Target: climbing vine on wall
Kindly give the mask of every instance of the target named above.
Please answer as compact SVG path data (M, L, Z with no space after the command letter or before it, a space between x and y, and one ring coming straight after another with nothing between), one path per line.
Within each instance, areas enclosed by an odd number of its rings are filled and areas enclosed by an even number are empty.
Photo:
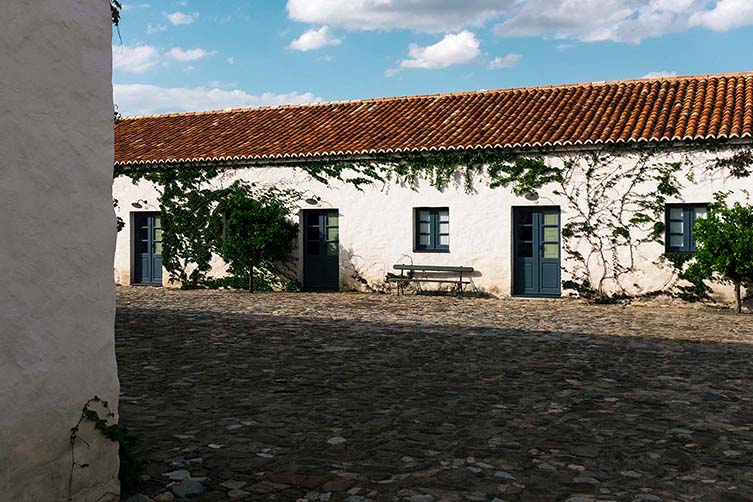
M71 460L71 467L69 475L66 502L73 502L73 484L76 471L88 469L89 464L79 462L77 454L78 448L83 447L89 448L90 444L81 434L81 429L84 424L91 424L95 430L107 439L118 444L119 464L119 479L122 490L126 490L138 482L138 478L142 471L142 465L133 452L138 440L129 433L127 429L116 423L110 423L115 417L115 413L111 409L108 402L95 396L84 404L81 414L76 423L70 430L69 440ZM118 494L106 493L114 500L119 499Z
M209 270L212 253L209 236L209 220L216 195L210 184L219 174L218 169L206 168L172 168L170 169L148 169L130 170L129 175L134 182L144 179L154 184L159 194L159 203L161 212L162 240L163 249L162 254L163 265L168 272L170 282L179 281L184 285L196 287L204 281Z
M642 245L650 243L662 243L664 234L664 209L667 198L680 195L682 163L655 160L655 150L647 150L625 155L617 155L613 152L595 152L566 159L554 193L567 201L568 220L562 229L563 252L572 264L570 268L570 279L564 283L565 289L573 289L583 296L601 301L650 292L635 281Z

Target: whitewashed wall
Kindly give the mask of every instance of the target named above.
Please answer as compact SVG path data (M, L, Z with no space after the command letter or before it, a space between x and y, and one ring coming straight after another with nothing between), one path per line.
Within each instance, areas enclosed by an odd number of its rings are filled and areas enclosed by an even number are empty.
M424 182L417 190L395 184L366 186L362 192L342 182L324 186L298 169L279 167L241 169L227 174L216 184L226 186L238 178L263 184L294 187L322 199L318 207L302 203L302 209L334 208L339 210L340 218L341 269L340 280L343 289L358 287L353 279L354 271L372 283L379 284L396 263L439 265L472 266L478 271L472 282L483 291L506 297L512 294L512 213L515 206L561 206L563 225L572 216L563 198L552 193L552 186L539 190L540 198L534 203L503 188L492 189L482 180L477 181L475 193L466 193L461 181L441 192ZM427 253L413 252L413 209L417 207L448 207L450 211L450 253ZM713 158L730 154L726 152L689 154L693 165L698 166L696 182L690 183L686 179L681 198L668 202L711 202L715 191L730 190L735 193L730 200L744 200L744 188L753 191L753 180L728 180L702 176L703 167ZM674 280L671 268L657 268L653 263L665 251L660 243L642 246L638 258L641 264L634 280L641 286L630 292L639 293L658 289ZM127 177L115 180L114 191L122 206L121 215L128 223L132 202L144 198L149 204L144 210L158 211L157 193L149 183L142 182L135 186ZM119 234L115 266L116 279L123 284L129 283L131 266L130 239L132 229L128 226ZM657 156L653 162L687 159L688 151L680 151ZM561 166L564 158L559 155L545 158L549 164ZM574 264L564 259L563 281L569 278L567 272ZM214 264L217 271L223 271L222 264L219 260Z
M70 492L71 459L70 434L88 400L96 395L108 400L115 412L119 393L114 352L114 287L111 270L115 239L111 193L113 152L111 66L111 23L108 3L102 0L2 0L0 8L0 258L0 500L19 502L50 502L67 500L68 495L76 502L117 500L119 488L117 446L87 425L79 433L90 445L76 444L77 462L91 465L87 469L75 468Z

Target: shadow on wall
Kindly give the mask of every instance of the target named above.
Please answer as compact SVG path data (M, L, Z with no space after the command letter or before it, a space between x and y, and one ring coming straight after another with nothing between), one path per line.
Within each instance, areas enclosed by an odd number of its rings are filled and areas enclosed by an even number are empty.
M395 284L386 281L387 276L396 272L392 267L396 264L414 264L413 256L406 254L402 255L394 264L381 263L383 274L380 279L370 279L358 264L363 261L362 257L340 244L341 290L346 291L368 292L373 293L391 293L396 292ZM453 287L446 284L438 283L431 286L426 286L421 283L413 283L406 288L410 293L429 295L445 295L449 293L455 294ZM484 298L496 298L497 296L476 285L472 279L483 277L483 273L477 270L470 274L463 274L471 281L464 293L469 296Z

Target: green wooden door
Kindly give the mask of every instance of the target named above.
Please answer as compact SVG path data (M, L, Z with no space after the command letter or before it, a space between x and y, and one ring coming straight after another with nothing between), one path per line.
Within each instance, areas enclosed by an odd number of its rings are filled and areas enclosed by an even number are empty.
M560 227L560 207L519 207L514 209L513 217L514 221L514 265L513 290L515 295L538 296L560 296L561 292Z
M304 214L303 285L305 291L339 291L339 219L337 210L305 210Z
M134 224L133 246L134 256L134 266L133 283L138 284L162 286L162 238L161 219L159 213L135 213L133 218Z

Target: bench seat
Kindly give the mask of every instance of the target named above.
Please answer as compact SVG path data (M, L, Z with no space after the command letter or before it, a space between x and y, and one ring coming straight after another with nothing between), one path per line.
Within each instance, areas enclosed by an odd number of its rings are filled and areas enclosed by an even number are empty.
M471 267L457 266L411 265L397 264L392 267L400 272L400 276L392 275L387 277L385 282L393 282L397 284L397 293L405 292L405 286L410 282L424 283L457 284L460 296L463 296L463 286L471 284L471 280L464 280L463 275L468 275L476 271ZM448 278L446 274L457 274L459 278ZM443 274L443 277L429 277L428 274ZM424 276L421 277L413 277L414 272ZM405 275L406 271L409 275Z

